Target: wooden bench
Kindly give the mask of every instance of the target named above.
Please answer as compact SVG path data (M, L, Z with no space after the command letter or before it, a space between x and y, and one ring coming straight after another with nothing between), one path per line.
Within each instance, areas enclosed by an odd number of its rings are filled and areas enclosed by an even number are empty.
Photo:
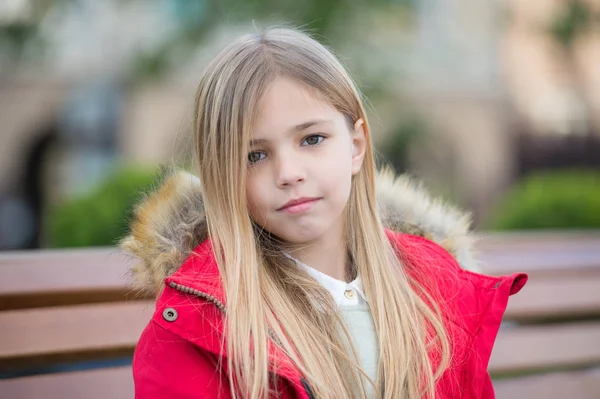
M549 233L532 235L522 234L491 237L481 242L482 260L488 263L486 271L492 274L502 274L525 270L530 276L527 286L517 295L511 298L493 353L489 368L494 380L497 398L537 398L552 399L567 398L588 399L600 397L600 234L596 232L582 233Z
M129 362L140 333L152 314L154 305L152 299L135 299L129 295L125 282L129 262L118 250L111 248L64 251L46 251L0 254L0 377L12 377L0 379L0 391L8 398L29 398L42 396L46 398L133 398L133 385ZM506 324L499 334L490 366L498 398L596 398L600 389L600 373L594 368L600 365L600 233L572 234L554 234L494 235L482 238L478 246L486 273L501 274L524 271L530 274L529 284L519 294L511 299L506 316ZM19 376L19 372L35 374L39 375Z
M134 396L130 362L138 338L154 310L154 301L132 297L126 285L129 260L115 248L60 251L43 251L0 254L0 375L0 391L6 398L101 398L130 399Z

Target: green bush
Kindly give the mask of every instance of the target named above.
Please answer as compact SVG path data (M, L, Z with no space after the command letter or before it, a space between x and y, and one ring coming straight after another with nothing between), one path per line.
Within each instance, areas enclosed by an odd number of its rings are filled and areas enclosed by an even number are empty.
M541 172L530 175L517 184L514 188L498 206L491 222L488 227L492 229L502 230L519 229L539 229L600 228L600 171L570 170L558 172Z
M49 247L78 247L115 245L118 240L126 233L128 220L133 207L143 194L151 188L157 175L156 171L152 171L133 168L123 168L118 170L91 192L83 196L68 201L50 210L47 219L46 235Z

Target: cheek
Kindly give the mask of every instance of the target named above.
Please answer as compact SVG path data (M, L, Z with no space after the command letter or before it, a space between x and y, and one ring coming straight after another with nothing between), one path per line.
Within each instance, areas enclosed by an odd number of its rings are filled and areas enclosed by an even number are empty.
M352 174L352 154L349 149L350 145L344 141L335 146L324 159L325 159L325 164L322 169L325 171L329 171L329 173L324 173L333 181L340 183L351 180Z
M265 190L261 189L260 180L255 176L250 176L249 174L246 187L246 198L248 206L248 211L250 215L253 220L258 221L262 219L261 215L265 212L265 208L267 207L265 199Z
M352 179L352 154L344 147L338 149L336 154L331 154L326 158L327 160L325 164L320 168L321 172L319 174L325 187L327 187L330 191L335 193L335 197L339 198L339 200L346 200L349 196Z

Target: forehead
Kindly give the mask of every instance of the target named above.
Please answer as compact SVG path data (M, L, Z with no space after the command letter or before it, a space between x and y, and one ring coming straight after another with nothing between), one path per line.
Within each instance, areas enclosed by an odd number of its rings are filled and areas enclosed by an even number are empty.
M335 124L345 121L343 115L328 102L318 91L286 78L276 78L269 86L261 100L252 136L258 135L263 136L281 133L310 120L331 120Z

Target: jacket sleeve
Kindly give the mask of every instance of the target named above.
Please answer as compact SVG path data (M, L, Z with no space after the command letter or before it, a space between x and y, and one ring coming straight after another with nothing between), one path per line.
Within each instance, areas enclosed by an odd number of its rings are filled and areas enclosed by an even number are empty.
M509 276L495 277L494 280L489 279L486 283L479 285L478 303L479 322L473 332L473 339L467 362L467 368L465 385L467 392L464 399L495 399L493 384L488 371L488 367L494 345L510 296L517 293L527 281L527 276L523 274L514 274Z
M133 362L133 373L136 399L197 399L212 398L227 399L231 398L228 381L221 368L218 367L216 357L211 354L203 352L188 341L165 329L151 320L141 336L135 351Z
M493 348L510 296L519 292L527 280L527 275L520 273L507 276L488 276L461 269L459 264L444 248L429 240L417 236L402 239L402 246L410 264L419 265L419 270L426 275L419 280L424 282L428 277L435 276L431 280L435 283L440 294L444 297L448 312L466 334L457 334L452 343L456 352L453 362L457 369L462 371L460 377L455 375L447 381L445 388L455 396L464 399L494 399L495 395L488 368Z

